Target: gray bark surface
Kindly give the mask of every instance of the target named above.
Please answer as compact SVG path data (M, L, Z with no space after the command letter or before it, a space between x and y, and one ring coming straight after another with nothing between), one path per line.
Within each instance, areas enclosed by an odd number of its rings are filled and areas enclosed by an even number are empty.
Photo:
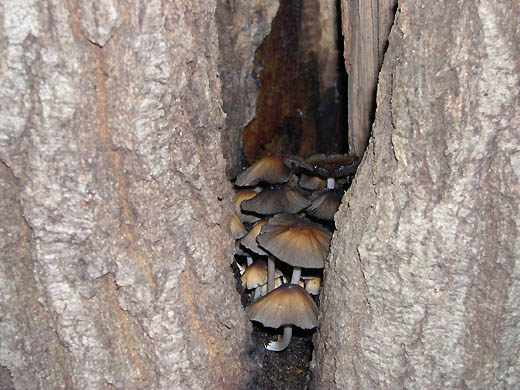
M419 3L401 0L379 80L376 118L370 143L353 185L344 198L336 219L337 230L333 238L320 306L320 328L316 338L313 364L315 389L516 389L520 387L520 257L518 242L520 221L519 84L519 8L517 1Z
M8 370L17 389L138 389L241 388L254 368L248 353L250 325L236 295L230 265L233 252L228 226L232 208L230 185L226 178L220 129L224 126L218 64L218 42L214 2L110 1L8 1L0 6L0 210L0 310L0 365Z

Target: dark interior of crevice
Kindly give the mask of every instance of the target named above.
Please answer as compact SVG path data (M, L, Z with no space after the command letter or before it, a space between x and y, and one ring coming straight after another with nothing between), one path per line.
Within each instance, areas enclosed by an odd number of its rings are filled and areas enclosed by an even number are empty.
M243 131L243 151L245 160L250 165L264 156L276 153L293 154L303 156L315 153L346 153L348 148L347 135L347 80L343 57L343 46L339 16L339 1L335 2L336 26L333 26L336 39L330 42L331 51L338 54L325 65L329 68L335 68L336 77L332 84L329 76L324 84L324 71L321 67L327 60L327 53L318 43L323 33L320 18L320 2L305 0L281 0L279 10L272 24L270 33L256 53L255 61L259 84L259 93L257 101L255 118Z
M336 24L333 28L336 38L331 44L337 55L333 60L337 77L332 85L325 88L320 87L320 64L324 60L319 58L314 39L319 39L321 26L318 19L320 1L294 0L280 0L280 7L271 27L271 32L257 51L255 59L259 88L255 119L243 131L243 159L246 167L270 154L287 154L304 156L316 153L344 153L348 152L347 127L347 76L344 63L339 0L335 2ZM265 350L264 345L269 341L273 341L282 330L267 328L254 321L252 337L258 353L262 355L261 373L250 378L247 389L306 389L311 379L309 367L312 356L314 330L306 331L296 328L291 343L287 349L281 352L272 352ZM251 303L250 293L242 288L239 270L234 262L232 266L237 282L236 287L241 296L243 307ZM352 178L347 178L344 189L348 188ZM319 306L319 297L315 296L315 301ZM238 263L246 261L237 257ZM333 222L329 229L334 230Z

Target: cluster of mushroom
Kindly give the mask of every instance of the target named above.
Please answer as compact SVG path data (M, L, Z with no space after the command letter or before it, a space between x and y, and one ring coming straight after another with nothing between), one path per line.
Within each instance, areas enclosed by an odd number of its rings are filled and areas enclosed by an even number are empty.
M241 269L243 287L254 291L253 302L246 310L250 320L260 322L265 326L275 328L284 327L282 340L266 344L266 348L271 351L282 351L289 345L292 335L292 325L305 329L312 329L318 325L318 308L310 294L319 294L322 276L315 272L322 269L328 254L331 237L331 222L343 196L343 183L336 181L355 173L358 161L348 155L326 155L320 154L304 158L296 156L272 155L257 162L237 177L234 185L239 188L234 197L236 208L231 225L232 234L237 242L237 255L246 257L246 265L237 264ZM292 267L291 283L275 265L282 263ZM312 271L307 275L302 275L302 269Z

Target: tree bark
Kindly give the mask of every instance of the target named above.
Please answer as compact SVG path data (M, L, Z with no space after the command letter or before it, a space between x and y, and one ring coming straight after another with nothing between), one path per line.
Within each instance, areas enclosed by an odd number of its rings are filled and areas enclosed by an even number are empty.
M345 65L348 76L348 132L349 152L361 158L368 144L374 117L377 82L388 40L387 38L394 19L394 14L397 0L371 0L367 1L353 0L341 0L342 14L342 27L344 39L344 49Z
M316 339L313 365L316 389L439 389L443 388L514 389L520 387L520 307L520 253L518 244L520 217L519 90L519 9L517 1L465 2L442 1L427 3L401 0L378 84L377 111L371 140L353 185L348 192L336 217L337 230L333 239L320 306L320 328Z
M214 15L217 2L151 1L5 1L0 8L0 69L0 184L0 247L3 255L0 265L0 365L9 371L16 389L136 389L243 388L255 365L248 353L250 325L241 306L229 266L234 251L228 228L231 212L231 187L225 175L221 129L224 125L218 69L218 38Z

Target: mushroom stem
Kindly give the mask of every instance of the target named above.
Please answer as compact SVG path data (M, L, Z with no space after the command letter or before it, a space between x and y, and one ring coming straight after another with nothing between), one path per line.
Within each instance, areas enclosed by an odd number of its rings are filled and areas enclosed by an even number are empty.
M297 284L298 286L301 276L301 267L295 267L294 266L290 284Z
M261 295L261 291L262 287L260 286L256 287L255 290L253 300L257 300Z
M272 291L274 289L275 269L275 261L273 256L269 255L268 258L268 293Z
M249 267L253 262L253 261L252 257L248 256L247 257L246 262L247 260L247 266Z
M270 351L274 351L277 352L282 351L287 348L287 347L290 343L292 336L292 325L286 325L285 327L284 325L283 335L282 339L279 341L272 341L267 344L266 344L265 348Z
M334 189L335 187L335 178L331 177L333 178L327 178L327 189Z

